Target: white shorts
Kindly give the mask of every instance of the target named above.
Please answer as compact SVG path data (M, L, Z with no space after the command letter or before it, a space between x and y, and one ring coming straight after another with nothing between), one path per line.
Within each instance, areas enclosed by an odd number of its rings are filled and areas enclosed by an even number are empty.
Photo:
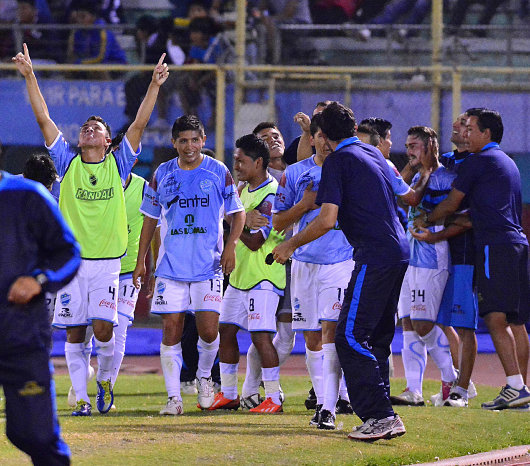
M292 330L321 330L321 321L337 321L339 316L345 291L349 283L354 266L354 261L350 260L326 265L308 263L292 260L291 290L293 314Z
M421 268L409 266L406 272L401 289L398 306L398 314L399 318L408 317L412 320L422 320L436 322L441 301L449 274L448 270L444 270Z
M82 260L79 270L73 280L63 288L58 291L53 322L53 326L59 328L66 328L74 326L89 326L94 319L107 321L117 325L117 311L119 276L121 264L120 259L110 259L108 260Z
M229 285L224 294L221 308L220 323L237 325L239 327L250 332L260 331L265 332L276 332L276 312L280 296L275 292L271 290L261 289L253 289L245 291L237 289Z
M183 282L160 277L156 277L154 294L151 308L151 312L155 314L166 314L187 312L210 311L220 313L222 299L223 285L223 278L218 278L197 282Z
M128 318L130 322L129 325L132 325L134 318L134 313L138 297L139 290L133 285L132 277L124 278L120 277L119 282L118 307L117 310L118 314L122 315Z

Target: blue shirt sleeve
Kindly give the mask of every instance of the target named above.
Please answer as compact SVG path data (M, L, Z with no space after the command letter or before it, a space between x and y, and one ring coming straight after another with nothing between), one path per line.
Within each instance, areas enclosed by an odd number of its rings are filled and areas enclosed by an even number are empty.
M50 146L45 146L48 150L51 157L54 162L57 172L60 177L63 177L72 159L77 155L77 151L65 140L62 133L59 133L55 139Z
M151 218L159 219L161 214L161 205L159 200L158 185L157 177L158 175L158 168L153 175L150 183L145 188L143 199L140 208L140 212L147 216Z
M223 193L225 213L229 215L239 211L243 211L244 208L239 197L237 189L234 181L232 176L227 168L225 167L226 172L225 173L224 182L225 184L222 191Z
M387 160L387 164L389 169L389 177L394 194L400 196L407 194L411 189L409 185L404 181L399 172L393 163Z
M122 182L124 185L128 176L131 172L133 166L137 158L140 154L142 149L141 142L136 153L132 148L126 136L125 135L117 149L114 151L114 155Z
M263 201L256 208L260 213L261 215L265 216L268 220L268 224L255 231L261 231L265 239L268 238L272 229L272 207L274 202L275 196L272 194L268 194ZM251 232L254 233L254 231Z
M295 198L295 194L294 185L288 171L283 173L278 186L277 191L274 202L274 206L272 212L276 213L290 209L294 204Z
M329 203L334 204L340 207L342 202L342 174L339 162L339 158L332 154L325 161L322 168L321 178L315 203L318 205L322 205L324 203Z

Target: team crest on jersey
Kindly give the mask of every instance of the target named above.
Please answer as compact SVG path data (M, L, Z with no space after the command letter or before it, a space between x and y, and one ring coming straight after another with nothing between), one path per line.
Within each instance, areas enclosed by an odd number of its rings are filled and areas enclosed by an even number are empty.
M203 192L207 192L211 190L213 186L213 182L211 180L207 179L200 181L200 187Z
M60 299L62 306L66 306L70 303L71 299L71 295L67 293L63 293L62 295L61 293Z
M96 185L98 180L97 180L96 176L92 174L91 176L90 174L89 182L94 186Z
M166 284L163 282L158 282L157 287L157 291L159 294L163 294L166 288Z

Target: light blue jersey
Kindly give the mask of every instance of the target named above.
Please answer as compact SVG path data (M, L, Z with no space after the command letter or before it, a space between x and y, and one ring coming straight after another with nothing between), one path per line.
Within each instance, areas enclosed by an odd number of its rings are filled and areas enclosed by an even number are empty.
M309 158L289 166L284 173L279 184L273 208L273 213L281 212L289 209L301 200L305 190L310 182L313 182L312 190L317 192L321 176L322 168L316 164L313 156ZM317 264L333 264L352 259L353 250L340 229L337 223L334 229L317 239L297 249L292 257L299 261ZM320 208L306 212L294 226L293 233L296 234L307 226L320 213Z
M199 166L192 170L180 170L177 157L160 165L155 172L149 185L146 189L140 212L152 218L160 219L161 243L155 275L161 277L179 281L194 282L223 277L220 262L223 246L223 216L244 210L231 175L227 167L221 162L203 155L203 160Z
M449 246L447 241L442 241L432 244L412 238L411 232L407 231L407 235L410 245L411 255L409 264L416 267L443 270L448 270L450 266ZM419 214L419 209L430 213L440 202L446 198L452 187L452 183L456 176L455 174L441 165L430 177L424 196L418 207L409 208L408 227L413 227L414 220ZM436 232L444 229L443 221L442 219L441 224L429 227L430 232ZM418 172L413 179L413 184L418 181L420 175Z
M58 175L62 179L68 169L73 158L79 153L76 147L71 145L66 141L60 132L57 137L50 146L46 146L55 165ZM135 162L141 151L141 143L136 153L132 148L126 136L125 136L119 145L117 149L112 152L115 159L120 177L124 187L127 178L130 173ZM91 163L84 164L89 167ZM107 154L107 157L112 154Z
M399 172L395 166L390 160L386 159L387 163L389 167L389 177L392 188L395 195L400 196L408 193L411 189L409 185L404 181Z

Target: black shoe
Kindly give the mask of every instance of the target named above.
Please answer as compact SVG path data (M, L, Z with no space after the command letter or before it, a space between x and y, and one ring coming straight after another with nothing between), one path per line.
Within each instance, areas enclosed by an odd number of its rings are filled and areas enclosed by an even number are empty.
M339 396L336 406L335 410L335 414L353 414L353 410L351 405L349 401L343 399Z
M320 413L323 405L321 404L317 404L315 409L315 413L309 423L311 426L315 426L319 425L320 419Z
M317 428L319 429L330 430L334 430L335 428L335 417L330 411L326 410L321 410L320 415L320 419Z
M305 406L307 410L315 410L317 405L317 400L315 392L313 386L309 391L307 399L305 401Z

